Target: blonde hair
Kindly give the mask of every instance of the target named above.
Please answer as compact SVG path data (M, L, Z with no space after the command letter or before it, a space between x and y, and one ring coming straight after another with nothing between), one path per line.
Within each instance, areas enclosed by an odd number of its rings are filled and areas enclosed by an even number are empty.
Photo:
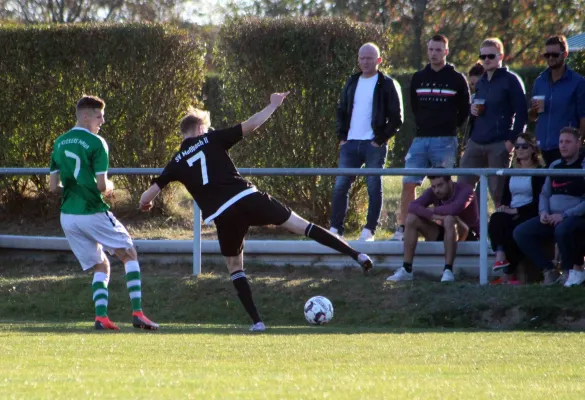
M210 118L210 112L205 110L195 109L197 108L190 107L186 116L181 119L180 126L181 134L185 134L199 125L201 125L207 128L211 125Z
M504 53L504 47L502 41L498 38L488 38L483 41L480 47L481 48L490 47L496 47L502 56Z

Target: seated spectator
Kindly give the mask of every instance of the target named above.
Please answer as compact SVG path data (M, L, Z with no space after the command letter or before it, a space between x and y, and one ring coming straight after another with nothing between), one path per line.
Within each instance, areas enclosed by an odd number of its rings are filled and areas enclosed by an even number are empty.
M518 283L513 277L517 265L524 257L513 238L513 232L515 227L528 220L538 216L538 203L545 177L541 176L513 176L507 178L502 199L502 204L495 213L491 216L488 227L488 233L492 247L496 254L496 262L493 268L494 272L502 270L504 274L496 283ZM516 141L512 164L515 169L527 168L531 169L544 167L544 162L541 154L536 144L535 138L531 135L525 133L520 135Z
M457 241L473 241L478 240L479 224L477 204L472 186L464 183L453 182L450 176L427 176L431 183L431 188L427 189L421 196L409 204L404 233L404 259L403 266L386 279L390 281L413 280L412 264L417 243L419 233L423 235L426 241L443 241L445 250L445 266L442 277L440 282L450 282L455 280L452 270L457 248Z
M514 231L514 237L521 251L529 257L537 267L543 271L545 285L550 285L560 281L567 287L580 284L585 282L585 273L583 269L583 253L578 241L585 229L585 179L581 176L546 177L539 201L539 217L532 218L518 226ZM569 127L561 130L559 141L559 150L562 158L553 162L549 168L556 170L585 168L584 154L580 152L581 143L580 134L577 129ZM539 242L545 240L554 240L560 252L563 273L560 277L554 266L553 262L547 258Z

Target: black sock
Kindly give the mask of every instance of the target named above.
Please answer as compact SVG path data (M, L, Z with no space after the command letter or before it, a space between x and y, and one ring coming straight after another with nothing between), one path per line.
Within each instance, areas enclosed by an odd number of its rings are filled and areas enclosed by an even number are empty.
M403 263L403 268L407 271L405 272L411 273L412 271L412 263L404 262Z
M355 250L337 236L317 225L309 223L305 231L305 236L310 238L323 245L333 249L343 254L347 255L351 257L355 260L357 260L357 257L360 253Z
M244 272L240 270L235 272L231 274L231 278L234 286L237 292L237 294L243 306L255 324L262 321L259 315L253 300L252 295L251 289L248 281Z
M445 264L444 270L448 270L452 271L453 270L453 266L450 264Z

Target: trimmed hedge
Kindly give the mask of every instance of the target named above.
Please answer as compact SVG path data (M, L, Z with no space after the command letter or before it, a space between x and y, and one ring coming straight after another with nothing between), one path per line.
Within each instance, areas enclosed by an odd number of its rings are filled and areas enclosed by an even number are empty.
M222 78L221 103L215 105L221 110L219 123L214 117L216 126L223 126L244 120L267 105L270 93L290 90L291 94L263 129L231 151L237 166L244 167L267 167L284 168L307 167L335 167L338 159L338 142L335 132L337 102L346 78L356 69L358 48L365 42L388 43L379 27L337 18L287 18L283 19L235 19L226 22L219 33L216 49L216 58ZM322 224L327 224L331 211L331 194L334 177L270 177L254 179L260 187L286 202L294 209ZM356 227L358 223L356 216L367 207L363 178L353 189L348 225Z
M106 101L106 121L100 134L109 142L111 167L163 167L181 140L178 134L178 122L189 106L198 104L197 96L201 91L204 78L204 45L186 32L158 24L140 24L102 25L38 25L0 29L0 103L4 106L0 116L0 165L14 167L48 167L54 139L75 125L75 103L84 94L96 94ZM135 199L150 182L147 176L126 176L118 178L118 184L128 188ZM22 196L27 180L10 177L4 180L1 192L5 200L13 196ZM31 176L30 181L40 193L47 191L47 178Z

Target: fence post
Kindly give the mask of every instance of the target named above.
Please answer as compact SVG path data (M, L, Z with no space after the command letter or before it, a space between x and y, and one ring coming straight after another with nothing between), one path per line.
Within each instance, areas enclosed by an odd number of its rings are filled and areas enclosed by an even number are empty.
M194 235L193 244L193 275L196 276L201 273L201 212L199 207L197 203L193 200L193 216L194 226L193 231Z
M484 285L488 283L488 267L487 263L488 251L488 228L487 230L488 222L488 189L487 191L488 183L488 177L482 173L480 176L480 202L479 206L480 210L480 279L480 285Z

